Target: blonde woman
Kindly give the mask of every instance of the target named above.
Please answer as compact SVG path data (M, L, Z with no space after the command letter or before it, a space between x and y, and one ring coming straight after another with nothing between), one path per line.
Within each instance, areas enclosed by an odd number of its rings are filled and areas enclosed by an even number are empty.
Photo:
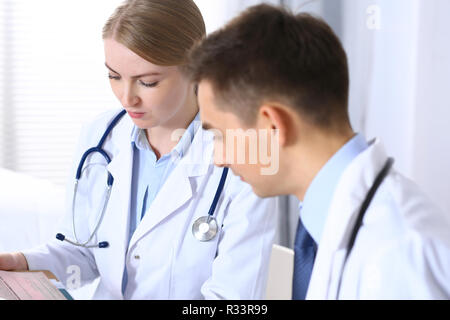
M80 179L74 192L73 183L68 186L68 209L60 234L46 245L19 253L0 254L0 270L51 270L63 283L74 284L74 276L78 274L80 286L100 277L94 299L260 299L264 297L270 252L275 231L275 199L262 200L252 192L251 187L226 170L214 166L211 160L213 155L212 138L200 125L195 88L183 71L188 51L194 43L205 36L205 27L201 13L192 0L129 0L119 7L107 22L103 31L106 66L112 89L125 110L112 110L101 115L83 129L71 175Z

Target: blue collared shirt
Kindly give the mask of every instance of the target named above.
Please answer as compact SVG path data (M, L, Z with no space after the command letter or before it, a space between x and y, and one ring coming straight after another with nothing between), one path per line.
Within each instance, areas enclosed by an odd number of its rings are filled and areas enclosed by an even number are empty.
M182 158L187 151L192 142L195 132L194 123L200 119L198 113L195 118L190 124L187 129L177 144L171 152L163 156L158 160L147 139L145 130L139 128L135 126L132 133L131 142L134 150L133 159L133 171L131 191L131 211L129 237L130 240L137 226L142 219L164 183L172 172L176 165L174 160Z
M200 121L200 117L198 113L172 151L158 159L148 141L145 130L139 128L134 126L131 136L131 141L133 148L133 162L131 192L130 221L128 242L130 241L138 225L142 219L161 188L173 170L176 166L176 161L185 155L193 140L196 128L195 123ZM128 280L127 273L125 266L122 288L124 294Z
M322 168L313 180L306 192L304 199L299 208L302 221L304 225L316 243L319 244L328 214L328 211L336 188L342 174L348 165L361 153L367 149L368 145L364 138L361 134L357 134L331 157L327 163Z

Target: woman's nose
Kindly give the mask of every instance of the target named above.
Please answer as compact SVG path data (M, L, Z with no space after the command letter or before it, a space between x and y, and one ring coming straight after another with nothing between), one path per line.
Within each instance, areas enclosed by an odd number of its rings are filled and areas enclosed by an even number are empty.
M228 164L226 160L226 154L224 146L222 143L215 143L214 146L214 158L213 156L214 165L218 167L226 167Z
M132 89L133 88L124 88L124 90L121 98L121 102L124 107L131 107L136 106L139 102L140 100L137 94L136 95Z

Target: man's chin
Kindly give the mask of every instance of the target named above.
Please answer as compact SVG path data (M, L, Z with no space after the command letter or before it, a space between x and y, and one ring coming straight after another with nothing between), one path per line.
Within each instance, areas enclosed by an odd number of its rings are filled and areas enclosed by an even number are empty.
M261 189L254 186L252 186L252 189L255 194L259 197L262 198L266 198L274 196L270 191Z

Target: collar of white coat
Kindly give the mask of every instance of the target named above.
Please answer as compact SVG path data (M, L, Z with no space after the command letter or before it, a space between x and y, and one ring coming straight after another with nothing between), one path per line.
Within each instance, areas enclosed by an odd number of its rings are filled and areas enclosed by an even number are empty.
M188 152L173 153L174 162L185 167L184 171L188 177L202 176L206 174L210 165L212 164L213 144L212 145L213 135L209 132L201 129L201 122L197 121L198 115L194 120L193 127L194 137L191 144L187 150L182 150ZM130 138L134 128L134 122L126 115L116 126L111 132L109 140L113 147L113 153L111 163L106 167L113 177L114 177L123 170L124 161L127 157L131 156L130 151L131 149ZM182 157L177 157L180 153Z
M307 295L307 299L324 299L333 298L333 293L336 289L337 279L341 271L332 267L337 265L335 259L340 259L344 256L349 238L351 232L362 203L366 197L377 176L387 161L387 157L384 146L378 138L369 143L369 147L355 158L347 167L343 173L337 186L330 206L329 213L324 229L323 235L321 239L315 262Z
M334 237L332 241L338 250L345 248L347 244L347 239L343 239L343 234L349 228L349 224L353 225L354 220L359 212L360 205L366 197L376 178L385 164L388 158L383 144L379 139L375 139L369 142L369 147L352 161L344 171L334 193L330 208L330 215L327 220L325 228L334 230L336 232L328 233L324 238ZM336 228L339 224L340 228Z

